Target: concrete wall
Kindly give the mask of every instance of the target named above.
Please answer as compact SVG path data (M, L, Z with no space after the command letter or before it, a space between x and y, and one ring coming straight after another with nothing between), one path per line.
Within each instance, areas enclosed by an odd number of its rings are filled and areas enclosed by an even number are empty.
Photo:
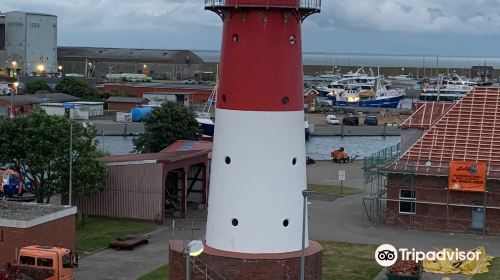
M37 68L39 65L43 65L47 73L53 73L57 72L57 17L48 15L28 14L26 16L26 55L28 63L27 68L27 73L37 72Z
M399 214L399 203L388 201L385 221L387 225L392 225L413 228L439 230L446 230L454 232L462 232L481 233L482 231L471 228L473 207L449 206L447 211L446 205L437 205L418 203L416 205L416 214ZM447 200L447 195L448 177L422 176L415 176L416 197L417 201L438 202L445 204ZM472 205L483 202L484 193L449 191L449 203L459 205ZM388 190L387 194L389 199L399 199L399 189L410 189L409 183L405 184L404 175L391 174L388 178ZM492 209L486 209L486 233L496 235L500 234L500 210ZM500 182L496 181L488 181L487 186L491 193L487 194L486 205L489 206L500 207Z
M91 197L81 197L76 199L76 204L81 212L88 215L107 217L146 220L158 222L162 222L164 205L163 194L163 164L131 164L127 165L107 166L107 177L105 186L102 191Z
M46 72L57 72L57 16L38 14L33 14L22 12L9 12L5 14L6 30L5 29L6 46L6 68L12 68L12 61L16 61L18 69L22 69L21 72L31 74L37 71L38 65L43 65Z
M9 227L0 227L0 267L2 267L8 262L13 262L17 251L22 247L35 244L44 245L61 246L75 251L76 241L76 231L75 216L73 215L62 218L26 229L13 228Z

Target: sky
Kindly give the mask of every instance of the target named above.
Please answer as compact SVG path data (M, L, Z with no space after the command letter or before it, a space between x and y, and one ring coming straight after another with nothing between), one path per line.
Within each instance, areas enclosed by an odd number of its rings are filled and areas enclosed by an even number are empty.
M500 0L322 0L322 13L308 17L303 26L303 41L304 51L334 53L363 53L386 54L492 57L500 57ZM58 16L58 45L63 46L85 46L207 50L220 50L221 30L221 20L216 14L204 10L204 0L18 0L14 1L0 0L2 12L16 10L50 13Z

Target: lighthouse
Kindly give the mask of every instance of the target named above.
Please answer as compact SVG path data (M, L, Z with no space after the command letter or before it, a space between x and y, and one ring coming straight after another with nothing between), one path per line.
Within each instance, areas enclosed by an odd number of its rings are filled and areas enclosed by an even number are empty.
M206 233L206 248L202 258L209 267L227 279L299 279L303 226L303 190L307 188L306 173L305 132L301 25L305 18L320 11L321 0L205 0L205 8L218 14L223 22L222 46L216 107L216 120L211 168L208 214ZM306 279L320 279L322 248L317 242L307 240L307 220L305 230Z

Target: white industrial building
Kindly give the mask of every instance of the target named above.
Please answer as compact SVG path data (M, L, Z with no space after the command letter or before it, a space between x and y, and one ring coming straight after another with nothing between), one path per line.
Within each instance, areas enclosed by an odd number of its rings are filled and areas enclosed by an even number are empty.
M44 110L47 114L51 115L64 116L66 111L65 104L73 104L72 108L68 111L71 119L87 120L91 117L102 116L104 113L104 102L96 102L76 101L78 102L54 103L43 103L39 104L39 107Z
M0 14L0 68L3 75L14 78L18 75L26 74L31 75L41 75L58 72L57 53L57 16L48 14L15 11Z

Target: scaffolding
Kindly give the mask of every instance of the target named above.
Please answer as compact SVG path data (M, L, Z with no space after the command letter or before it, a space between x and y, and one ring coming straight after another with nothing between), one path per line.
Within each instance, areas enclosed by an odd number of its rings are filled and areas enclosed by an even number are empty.
M369 156L364 158L363 171L364 169L364 190L363 203L365 212L369 221L373 224L379 224L383 223L384 212L386 207L385 204L381 198L387 197L386 187L387 181L387 174L384 170L398 159L401 153L400 144L391 146Z

